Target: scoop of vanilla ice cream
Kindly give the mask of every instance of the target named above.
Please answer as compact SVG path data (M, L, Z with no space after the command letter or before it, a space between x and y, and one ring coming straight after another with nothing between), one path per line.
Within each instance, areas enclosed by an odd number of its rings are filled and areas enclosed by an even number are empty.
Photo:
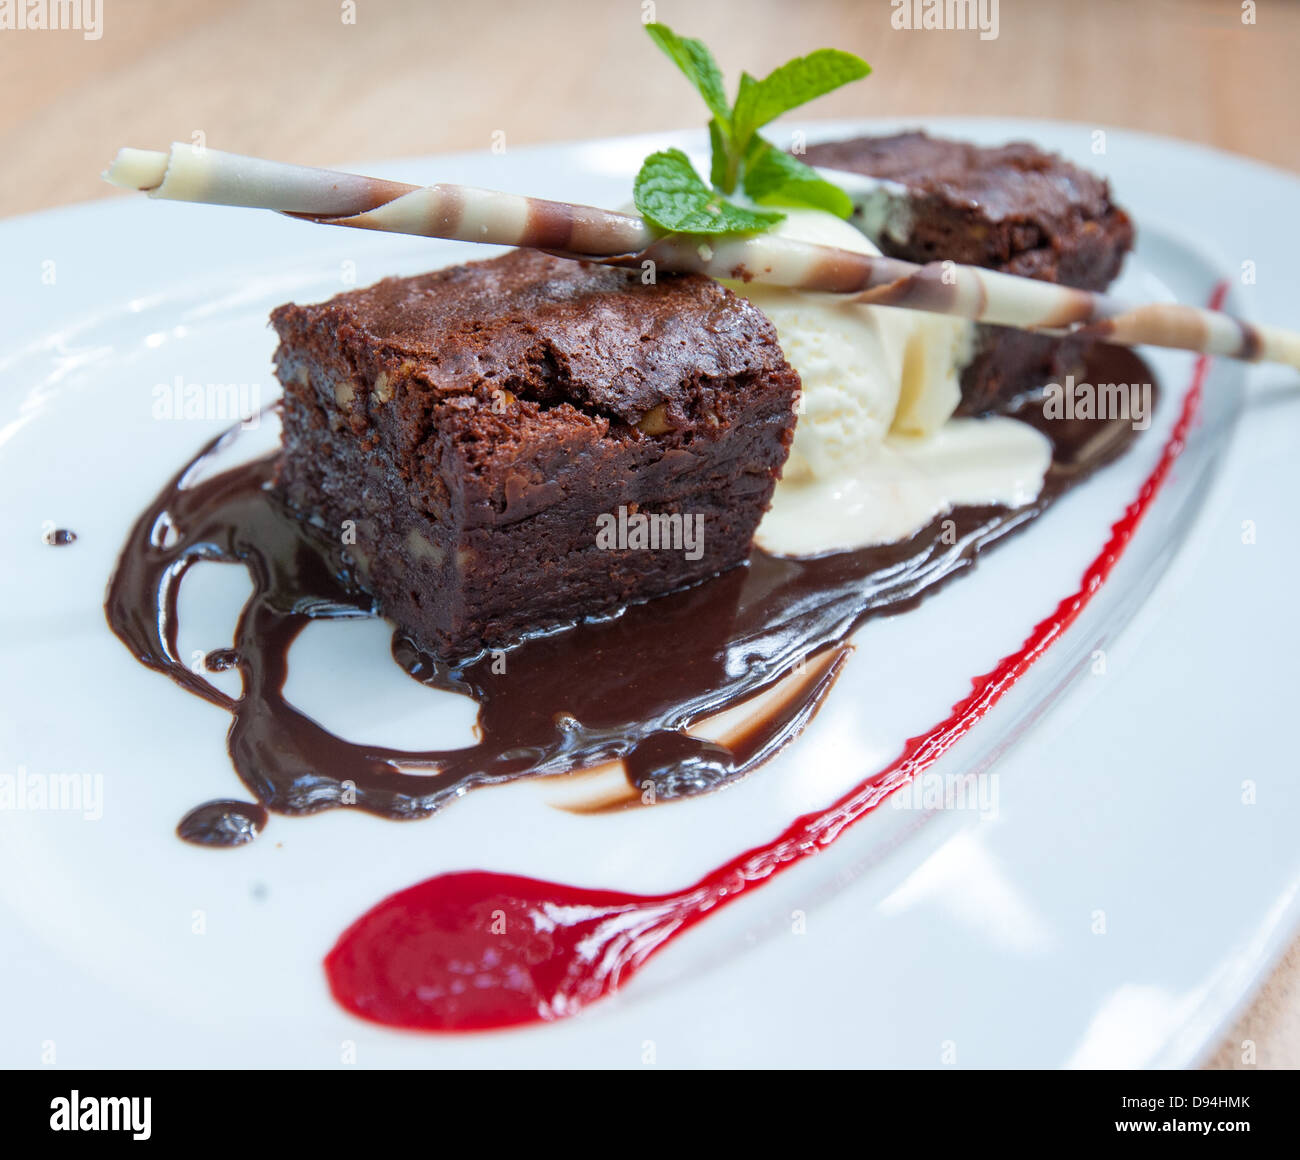
M950 418L960 398L958 374L971 355L973 326L966 320L849 302L844 296L749 283L728 283L734 291L750 299L774 324L786 358L802 377L803 391L800 414L783 478L793 481L832 477L870 457L890 432L920 436L931 434ZM824 211L791 209L774 232L793 239L875 255L880 252L856 227Z
M798 293L779 287L749 286L744 293L775 325L784 355L802 378L802 393L795 437L784 472L785 478L826 477L859 458L862 449L879 446L890 429L899 401L907 336L895 326L886 325L869 311L827 294Z
M1010 418L953 419L960 396L959 374L973 354L974 325L965 319L847 302L843 296L751 284L730 284L765 313L774 324L785 355L803 379L803 398L789 460L755 538L769 552L800 556L896 541L916 532L940 514L959 504L1025 504L1038 494L1051 458L1051 443L1036 429ZM868 239L850 224L823 212L792 210L776 230L792 238L872 254L880 253Z

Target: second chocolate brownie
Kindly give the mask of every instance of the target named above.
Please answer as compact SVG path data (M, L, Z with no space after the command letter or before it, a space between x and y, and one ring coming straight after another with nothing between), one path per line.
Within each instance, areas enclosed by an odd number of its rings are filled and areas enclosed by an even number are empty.
M868 200L858 218L885 254L920 263L946 259L1092 290L1104 290L1117 275L1135 236L1130 216L1112 202L1107 182L1057 156L1021 142L989 148L909 132L810 145L802 159L807 163L887 179L906 188L905 196L883 194ZM962 374L962 413L980 413L1079 369L1088 344L1081 340L1056 340L998 327L981 327L974 357Z

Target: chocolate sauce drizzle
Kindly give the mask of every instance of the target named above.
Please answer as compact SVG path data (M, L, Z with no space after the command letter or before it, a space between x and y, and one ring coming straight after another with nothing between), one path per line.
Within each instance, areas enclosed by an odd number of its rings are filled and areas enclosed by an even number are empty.
M267 811L261 805L228 799L219 799L197 806L184 816L177 827L177 836L193 844L220 847L232 847L252 842L267 822Z
M281 507L270 488L274 460L266 457L188 486L200 466L238 434L238 428L214 441L172 478L137 521L121 553L104 605L110 626L140 661L233 715L227 750L247 790L272 811L297 815L345 805L400 820L427 816L469 789L530 776L552 776L621 759L629 782L629 801L663 801L718 788L750 772L800 732L834 682L852 632L870 617L907 610L976 563L978 555L1027 525L1067 489L1127 449L1135 434L1127 421L1046 420L1039 402L1027 401L1013 414L1043 430L1053 444L1053 461L1038 499L1024 507L958 507L904 542L804 559L779 558L755 549L748 563L699 585L572 628L527 639L498 657L486 654L453 665L423 653L398 630L393 637L392 656L413 678L433 688L469 695L479 706L477 743L460 749L409 752L341 740L288 703L283 695L291 643L311 620L378 616L373 600L352 580L341 548ZM243 563L254 586L236 627L233 649L208 654L208 668L238 667L243 694L232 698L189 668L178 655L177 598L186 570L203 560ZM692 737L691 727L773 688L792 673L802 674L745 729L721 742ZM1153 382L1152 372L1129 350L1099 346L1086 372L1094 382ZM179 828L188 841L204 827L190 821L209 807L198 807Z
M207 671L215 673L227 671L235 667L238 663L238 655L235 650L226 648L212 650L206 653L203 659L204 666Z

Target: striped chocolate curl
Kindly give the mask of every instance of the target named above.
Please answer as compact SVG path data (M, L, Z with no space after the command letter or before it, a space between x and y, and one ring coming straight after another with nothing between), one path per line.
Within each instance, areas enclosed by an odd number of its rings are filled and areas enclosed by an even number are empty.
M594 258L644 249L654 237L640 217L594 208L451 184L422 186L268 161L177 143L166 153L123 148L104 177L111 183L141 190L153 198L273 210L323 224L456 240L554 250Z
M455 240L541 249L572 258L670 273L693 273L853 296L857 301L949 315L1052 335L1085 334L1123 345L1152 345L1255 361L1274 361L1300 367L1300 333L1254 325L1218 312L1166 302L1132 306L1105 295L950 262L920 265L877 255L867 255L766 234L717 239L682 235L659 236L639 217L591 207L444 183L423 187L338 172L279 163L175 143L168 152L123 149L104 176L109 182L164 199L268 209L316 223Z

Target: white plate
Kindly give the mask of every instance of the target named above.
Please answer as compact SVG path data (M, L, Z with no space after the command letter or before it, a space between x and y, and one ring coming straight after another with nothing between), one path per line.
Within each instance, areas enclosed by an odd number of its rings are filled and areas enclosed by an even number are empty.
M685 884L891 761L906 738L929 727L1070 591L1157 459L1190 378L1191 356L1154 355L1166 392L1156 423L1137 448L917 612L869 624L828 704L799 741L735 789L635 814L580 816L554 808L563 786L537 781L475 792L437 817L404 826L342 810L306 819L275 818L256 844L228 852L188 848L172 830L189 807L214 797L245 797L223 749L227 717L132 661L103 621L103 588L128 527L169 474L225 423L152 418L156 383L248 383L271 399L269 307L463 259L472 247L301 225L268 215L131 198L0 222L7 306L0 320L0 506L9 543L0 589L1 772L102 774L103 816L0 809L0 897L4 934L0 1063L13 1066L339 1065L351 1050L361 1065L727 1065L920 1066L1187 1065L1200 1056L1297 925L1300 801L1289 735L1300 630L1293 608L1299 398L1293 372L1212 367L1201 422L1128 553L1078 623L931 773L983 771L997 811L879 808L832 847L694 929L651 962L621 994L560 1025L480 1036L431 1037L390 1032L349 1017L328 999L320 963L338 933L384 895L447 869L484 868L595 886L657 892ZM1110 130L1098 155L1092 126L1002 121L941 121L934 130L990 142L1025 136L1109 174L1141 233L1119 290L1202 303L1219 277L1233 278L1231 306L1264 321L1295 323L1300 245L1290 219L1300 181L1254 163L1177 142ZM384 626L321 625L296 648L293 695L343 733L414 743L469 734L466 705L415 686L388 661ZM638 160L668 142L699 150L699 135L670 135L365 166L371 172L420 182L444 179L610 205L624 203ZM214 567L187 590L186 648L227 644L240 588L238 570ZM889 128L866 122L808 126L812 138ZM42 526L70 526L81 538L65 549L41 544ZM1258 285L1238 284L1245 261L1254 262Z

